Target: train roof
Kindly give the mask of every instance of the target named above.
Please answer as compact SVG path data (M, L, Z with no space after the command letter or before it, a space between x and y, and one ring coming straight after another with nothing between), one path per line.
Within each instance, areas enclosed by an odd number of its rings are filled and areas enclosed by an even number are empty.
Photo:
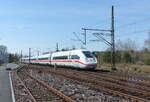
M75 49L77 50L73 50L63 51L57 51L60 52L66 52L79 51L89 51L85 49ZM55 53L56 53L56 52L55 51Z
M43 58L51 55L52 54L63 53L63 52L67 53L72 52L79 52L84 51L88 51L90 50L82 49L76 49L78 50L73 50L63 51L59 51L50 53L37 56L32 56L31 59L34 58ZM25 57L27 58L21 58L24 59L29 59L29 57Z

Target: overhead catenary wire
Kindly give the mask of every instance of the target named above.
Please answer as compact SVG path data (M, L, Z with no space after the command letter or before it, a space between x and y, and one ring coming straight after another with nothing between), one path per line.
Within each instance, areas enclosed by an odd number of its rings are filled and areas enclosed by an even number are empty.
M111 19L109 18L107 19L105 19L98 22L90 25L85 27L87 28L91 28L97 25L106 24L108 24L107 20L108 22L108 19Z
M149 21L150 19L150 17L149 17L139 20L126 24L121 25L115 28L118 30L122 29L129 26L135 25L140 23L144 23L145 21Z
M77 39L78 42L79 40L82 44L86 43L82 41L77 34L78 33L73 32L73 33Z
M117 28L116 32L119 32L120 29L125 29L127 27L133 27L133 26L138 24L143 23L146 21L149 21L150 19L150 17L149 17L139 20L126 24L124 24L120 26L116 27ZM150 30L150 28L148 29L146 29L135 31L124 33L122 34L124 35L116 35L117 38L121 37L134 35L138 33L147 32ZM120 31L120 33L121 33L121 32Z
M93 35L98 38L98 40L95 40L95 41L101 41L103 42L109 46L112 46L111 42L107 41L104 37L101 36L102 33L93 33ZM94 40L93 41L94 41Z
M146 32L150 31L150 29L146 29L142 30L136 31L125 33L122 35L118 35L115 37L120 37L129 36L129 34L132 35L134 35L138 33Z
M111 13L111 29L97 29L93 28L95 29L91 28L83 28L81 29L85 31L85 35L86 35L86 31L96 31L103 32L107 32L107 36L109 31L110 34L111 42L108 41L100 35L98 34L100 33L95 33L94 36L95 36L99 39L97 40L101 40L108 45L111 46L111 56L112 70L116 70L115 61L115 43L114 30L115 32L114 27L114 6L112 6Z

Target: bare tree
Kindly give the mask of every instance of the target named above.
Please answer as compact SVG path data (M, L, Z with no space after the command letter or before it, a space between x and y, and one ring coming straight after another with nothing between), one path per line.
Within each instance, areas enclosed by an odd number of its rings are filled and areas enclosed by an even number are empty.
M7 47L3 45L0 45L0 54L3 55L7 53Z
M123 46L124 46L122 41L119 39L116 44L116 50L119 51L125 50L123 48Z
M145 46L150 52L150 31L148 34L148 38L149 39L145 40Z
M121 51L133 51L137 50L137 46L135 42L136 41L134 41L130 39L128 39L124 41L122 41L119 39L116 44L116 50Z
M0 61L4 62L8 62L8 58L7 47L3 45L0 45Z

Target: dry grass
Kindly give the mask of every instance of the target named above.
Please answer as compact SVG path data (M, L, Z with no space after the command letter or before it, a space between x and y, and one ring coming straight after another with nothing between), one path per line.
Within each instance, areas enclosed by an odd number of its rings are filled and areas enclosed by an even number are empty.
M117 69L120 70L125 71L136 72L140 73L141 72L150 73L150 65L146 65L132 64L116 64ZM111 70L111 65L109 64L102 64L100 67L99 65L97 69L100 69Z

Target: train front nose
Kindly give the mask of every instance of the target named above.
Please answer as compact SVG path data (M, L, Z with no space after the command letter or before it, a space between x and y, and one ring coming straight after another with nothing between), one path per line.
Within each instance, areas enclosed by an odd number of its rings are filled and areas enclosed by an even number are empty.
M86 67L89 68L96 68L97 66L97 61L93 58L86 58L86 64L87 62Z

